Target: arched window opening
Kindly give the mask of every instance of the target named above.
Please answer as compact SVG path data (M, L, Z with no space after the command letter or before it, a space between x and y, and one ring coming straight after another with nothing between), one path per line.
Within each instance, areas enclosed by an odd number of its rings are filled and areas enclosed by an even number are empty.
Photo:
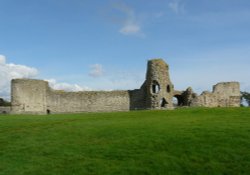
M171 89L170 90L170 85L167 85L167 92L170 93Z
M48 108L47 111L48 116L51 112Z
M152 93L159 93L160 89L160 86L158 82L157 81L153 81L152 86Z
M162 98L160 101L160 107L165 108L166 108L168 103L165 98Z

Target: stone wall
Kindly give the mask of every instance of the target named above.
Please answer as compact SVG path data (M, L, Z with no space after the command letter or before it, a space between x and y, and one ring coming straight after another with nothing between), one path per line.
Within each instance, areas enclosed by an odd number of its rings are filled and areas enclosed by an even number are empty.
M240 105L240 101L241 95L240 90L240 86L238 82L221 82L223 83L219 83L213 86L213 92L209 92L207 91L203 92L200 96L196 96L191 102L191 106L195 106L214 107L239 107Z
M132 110L145 109L145 94L143 89L139 89L127 91L89 91L71 92L67 92L59 90L54 90L49 87L47 82L42 80L22 79L13 79L12 82L12 107L11 112L14 114L21 114L25 113L38 114L61 113L93 112L116 111L127 111Z
M66 92L49 89L47 93L47 111L45 112L52 113L61 113L84 112L91 112L112 111L126 111L130 110L130 101L129 92L127 91L99 91L71 92Z
M0 114L9 114L11 110L11 107L9 106L0 106Z
M45 113L46 109L46 93L47 95L48 82L40 80L24 79L13 79L11 83L11 95L12 113L27 113L36 114Z
M129 91L130 101L130 110L137 110L146 109L146 92L145 87L141 87L141 89L131 90Z
M184 91L177 91L175 90L173 94L173 95L176 99L177 100L177 104L175 104L175 107L190 106L192 102L192 101L197 95L198 94L194 93L191 87L189 87Z

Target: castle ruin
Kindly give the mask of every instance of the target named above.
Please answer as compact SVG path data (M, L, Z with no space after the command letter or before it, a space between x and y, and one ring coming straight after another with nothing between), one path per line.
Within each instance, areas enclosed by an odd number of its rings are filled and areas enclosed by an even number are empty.
M147 67L146 80L139 89L119 91L89 91L67 92L50 88L47 81L28 79L13 79L11 83L11 113L16 114L39 114L62 113L93 112L116 111L124 111L144 109L172 109L177 106L188 106L193 107L197 106L212 107L240 107L240 96L241 98L239 83L237 82L233 82L219 83L213 87L213 92L203 92L200 96L194 93L191 88L188 88L184 91L179 91L175 90L169 75L169 66L161 59L154 59L148 61ZM177 105L172 102L175 96L178 101Z

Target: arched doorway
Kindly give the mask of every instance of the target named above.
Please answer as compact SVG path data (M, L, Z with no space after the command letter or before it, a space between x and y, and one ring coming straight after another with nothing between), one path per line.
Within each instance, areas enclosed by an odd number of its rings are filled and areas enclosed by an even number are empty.
M172 100L173 106L173 107L177 107L178 105L178 99L174 96Z
M182 96L183 95L177 95L173 96L173 98L172 100L174 107L179 107L184 105L184 100Z
M167 108L167 105L168 103L165 98L162 98L160 101L160 107L163 108Z

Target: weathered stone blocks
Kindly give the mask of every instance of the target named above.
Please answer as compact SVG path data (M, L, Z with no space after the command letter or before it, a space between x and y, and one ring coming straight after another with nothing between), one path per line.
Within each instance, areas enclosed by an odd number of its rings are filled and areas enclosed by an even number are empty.
M213 91L211 92L206 92L208 91L203 92L200 96L195 97L191 102L191 106L195 106L214 107L239 107L240 105L240 100L241 96L240 91L240 86L238 82L222 82L213 86Z

